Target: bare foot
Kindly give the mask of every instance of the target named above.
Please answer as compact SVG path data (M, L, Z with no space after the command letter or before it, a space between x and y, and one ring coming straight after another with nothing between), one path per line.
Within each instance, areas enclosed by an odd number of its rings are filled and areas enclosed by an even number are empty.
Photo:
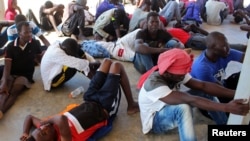
M134 114L140 111L139 108L138 102L134 102L133 104L128 106L127 110L127 114L130 115Z

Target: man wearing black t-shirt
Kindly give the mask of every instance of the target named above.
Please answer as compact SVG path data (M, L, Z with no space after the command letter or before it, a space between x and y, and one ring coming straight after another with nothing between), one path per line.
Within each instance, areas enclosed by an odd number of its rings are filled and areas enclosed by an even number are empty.
M0 94L0 120L3 116L3 112L4 114L14 103L17 98L25 88L30 88L31 84L34 83L33 76L33 75L35 68L35 59L36 57L40 57L42 56L42 52L40 48L40 43L38 40L32 39L32 34L31 29L28 22L24 21L17 24L18 38L8 44L6 48L4 66L1 67L0 72L1 77Z
M157 64L157 62L159 54L171 48L175 47L184 48L184 45L177 40L178 39L173 39L173 38L166 30L160 29L159 25L160 21L158 13L154 12L150 12L147 17L147 27L144 29L138 32L136 36L135 45L136 52L134 62L133 60L134 66L138 72L143 73L147 71Z

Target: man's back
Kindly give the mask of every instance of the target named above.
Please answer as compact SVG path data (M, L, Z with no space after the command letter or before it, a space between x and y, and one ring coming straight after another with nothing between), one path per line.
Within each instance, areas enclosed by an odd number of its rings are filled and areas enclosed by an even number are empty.
M215 1L213 0L209 0L208 2L207 0L206 7L207 19L207 23L213 25L220 25L222 21L220 16L220 12L226 9L227 8L224 2Z

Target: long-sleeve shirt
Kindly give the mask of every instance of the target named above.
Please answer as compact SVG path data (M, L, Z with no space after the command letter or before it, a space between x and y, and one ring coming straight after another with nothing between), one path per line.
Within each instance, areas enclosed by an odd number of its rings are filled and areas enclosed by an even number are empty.
M51 89L51 85L53 78L59 74L62 70L63 66L67 66L71 68L74 68L80 71L83 71L85 74L86 76L89 72L89 61L84 59L77 58L66 54L60 47L59 43L61 42L57 41L49 47L45 53L42 59L40 68L41 70L41 75L44 87L45 90L49 90Z
M114 9L111 9L107 11L106 11L99 16L96 21L93 27L93 33L97 33L96 32L104 38L106 38L110 35L108 33L103 30L105 26L109 24L110 23L115 10L116 10L116 8L112 8Z

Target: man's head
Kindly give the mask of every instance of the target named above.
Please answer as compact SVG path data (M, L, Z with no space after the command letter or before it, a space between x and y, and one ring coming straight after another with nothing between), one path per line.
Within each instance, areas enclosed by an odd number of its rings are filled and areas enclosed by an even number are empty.
M229 48L230 50L229 45L227 39L224 34L216 31L214 32L209 33L207 37L206 38L207 54L211 55L209 56L220 57L227 57L229 53Z
M86 6L87 0L76 0L76 4L77 3L82 6Z
M243 18L240 12L239 11L235 11L233 14L235 23L239 23L244 20L243 19Z
M79 45L76 40L75 40L71 38L68 38L64 40L61 45L61 49L63 49L67 55L73 56L75 57L79 57Z
M179 49L175 48L160 54L157 65L158 66L159 74L163 76L166 80L170 80L173 82L178 82L182 81L185 75L189 72L190 72L192 63L193 61L193 56L188 54L187 52L181 49Z
M27 21L27 19L24 15L20 14L16 15L15 19L15 23L16 25L20 22Z
M190 72L192 63L193 61L193 55L186 54L188 53L182 49L175 48L164 52L159 55L157 65L152 68L142 75L137 85L137 88L141 88L144 82L152 72L158 70L159 74L167 81L173 83L177 83L183 80L185 75L189 72Z
M28 22L24 21L20 22L19 22L16 27L17 27L18 34L21 41L25 43L29 42L32 37L32 32Z
M123 19L123 18L127 16L124 10L123 9L119 9L119 8L115 10L114 13L114 17L116 21L117 19L119 23L122 23Z
M46 9L47 8L52 8L53 7L53 3L50 1L46 1L44 5Z
M157 32L159 28L160 22L159 14L155 12L149 12L147 16L147 27L148 31L152 33Z
M57 136L56 133L55 129L54 129L53 125L49 124L45 125L44 125L39 128L35 129L31 134L31 138L30 136L29 141L56 141Z
M150 11L151 5L151 1L149 0L144 0L139 8L141 8L145 11Z

